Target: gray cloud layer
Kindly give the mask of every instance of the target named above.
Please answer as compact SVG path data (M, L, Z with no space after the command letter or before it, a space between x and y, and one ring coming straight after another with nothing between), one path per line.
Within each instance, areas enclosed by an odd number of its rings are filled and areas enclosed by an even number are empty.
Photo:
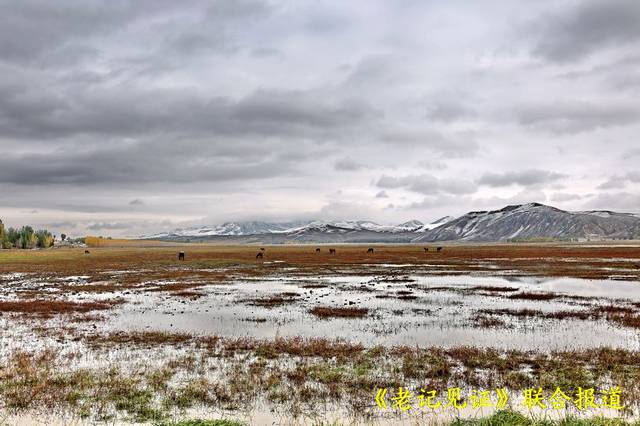
M11 225L26 221L84 232L135 234L177 224L263 218L269 220L350 216L393 223L416 217L424 220L517 201L549 201L565 208L633 208L640 182L635 173L640 127L639 91L640 5L636 0L600 0L451 2L333 1L296 3L258 0L206 1L0 0L0 216Z

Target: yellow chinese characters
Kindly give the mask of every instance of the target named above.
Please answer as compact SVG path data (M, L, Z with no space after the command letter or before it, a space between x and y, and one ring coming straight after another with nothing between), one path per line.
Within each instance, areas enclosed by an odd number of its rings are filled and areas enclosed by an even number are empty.
M474 409L489 408L504 409L510 399L506 389L502 388L491 390L470 389L468 393L458 387L448 388L446 393L433 389L420 389L415 393L405 387L400 387L396 390L385 388L378 388L374 400L378 408L398 410L404 412L414 409L455 409L460 410L468 407ZM585 388L579 387L572 392L566 391L558 387L553 391L547 391L540 387L524 389L522 393L521 404L530 410L537 409L550 409L561 410L572 406L581 411L602 408L620 410L624 408L622 401L622 392L619 386L615 386L598 392L593 388Z

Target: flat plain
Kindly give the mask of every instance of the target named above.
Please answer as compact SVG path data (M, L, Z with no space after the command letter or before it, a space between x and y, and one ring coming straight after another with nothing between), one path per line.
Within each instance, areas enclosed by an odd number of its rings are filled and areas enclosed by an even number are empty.
M568 411L580 416L603 415L635 418L640 401L640 244L517 244L483 245L417 245L259 246L182 245L112 241L109 246L84 249L0 250L0 395L2 413L8 423L54 415L61 422L133 422L165 424L191 418L229 418L250 424L320 424L324 422L376 424L447 422L457 418L489 414L492 410L425 410L416 403L408 410L380 409L373 400L378 389L436 390L445 399L449 388L461 388L465 395L475 389L507 389L513 397L508 406L515 411L523 411L518 395L528 388L540 388L550 393L559 387L572 394L580 388L607 389L617 385L623 390L624 410ZM178 261L178 251L185 251L186 260Z

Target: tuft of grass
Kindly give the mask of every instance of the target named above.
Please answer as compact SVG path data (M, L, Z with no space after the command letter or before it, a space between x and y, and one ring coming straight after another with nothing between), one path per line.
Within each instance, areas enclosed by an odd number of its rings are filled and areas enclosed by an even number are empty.
M309 312L314 315L321 318L332 318L336 317L341 318L362 318L368 315L368 308L329 307L323 306L319 306L311 309Z
M637 422L631 423L619 418L615 418L595 417L587 419L583 419L569 416L558 420L553 420L546 418L539 419L526 416L520 413L509 410L501 410L488 417L476 419L457 419L450 423L451 426L619 426L638 425Z
M181 420L173 422L163 422L155 423L156 426L246 426L246 424L239 421L227 419L206 420L200 419L191 419L187 420Z
M523 293L518 293L507 296L509 299L520 300L545 301L546 301L558 298L559 296L553 293L545 293L525 292L521 292Z
M35 315L46 315L68 313L84 313L96 310L106 310L111 308L116 305L123 302L118 300L95 302L76 302L61 300L54 300L34 299L32 300L0 301L0 312L12 312Z

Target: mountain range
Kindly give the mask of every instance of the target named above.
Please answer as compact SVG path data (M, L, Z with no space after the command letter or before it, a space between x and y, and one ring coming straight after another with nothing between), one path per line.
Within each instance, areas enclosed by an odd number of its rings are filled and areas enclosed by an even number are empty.
M452 241L487 242L514 241L529 241L538 239L571 240L583 241L588 240L640 239L640 215L599 210L571 212L538 203L518 204L491 211L473 211L456 218L448 215L428 224L413 220L396 225L382 225L369 221L354 221L228 222L221 225L179 229L142 237L146 239L199 242L204 241L218 241L238 243L369 243L382 242L397 243Z

